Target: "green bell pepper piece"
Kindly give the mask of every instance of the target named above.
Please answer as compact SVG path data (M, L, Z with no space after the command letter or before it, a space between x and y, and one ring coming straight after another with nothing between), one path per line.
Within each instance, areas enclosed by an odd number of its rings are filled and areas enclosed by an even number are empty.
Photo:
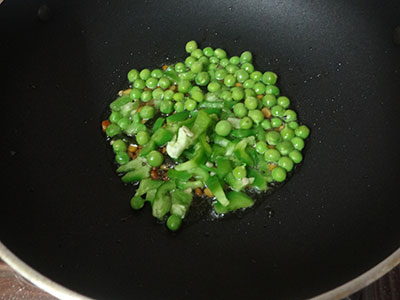
M136 169L132 171L127 172L124 176L121 177L121 180L126 183L142 180L146 178L149 178L150 174L150 166L146 165L138 169Z
M180 216L183 219L187 213L191 204L193 196L193 194L192 193L188 193L182 190L176 189L170 193L172 200L172 204L170 213L176 215Z
M242 138L250 136L255 135L255 130L251 129L235 129L231 131L231 135L236 138Z
M157 146L161 146L164 145L172 139L174 134L168 130L163 128L160 128L152 135L151 140L153 140Z
M217 167L216 172L217 176L222 180L224 179L226 175L232 171L232 169L233 169L231 160L223 157L218 157L216 160Z
M144 145L142 149L141 149L139 153L139 157L144 157L152 151L155 150L157 145L156 145L155 141L151 139L148 143Z
M130 95L124 95L120 97L119 97L115 100L112 102L111 102L110 106L111 110L116 111L120 111L121 107L126 104L132 101L132 99L128 96Z
M116 171L119 173L127 172L142 168L148 166L146 159L139 157L135 159L130 161L127 163L118 167Z
M192 176L193 175L185 171L178 171L174 169L169 169L167 173L168 178L169 178L172 180L177 180L188 181Z
M246 140L242 140L237 144L236 145L233 152L236 157L241 161L248 166L252 167L254 166L254 162L251 156L246 152L247 142Z
M250 186L255 188L258 190L262 191L266 191L268 187L267 186L267 182L265 177L259 172L254 169L250 169L247 176L250 178L254 178L254 180L252 184L250 184Z
M155 196L152 207L152 215L160 220L162 220L165 215L170 211L172 203L171 198L169 194L174 188L175 190L175 183L174 181L170 181L162 184L158 189Z
M175 123L183 121L187 119L188 119L189 115L190 115L189 111L181 111L183 112L176 113L171 115L166 118L168 124L169 123Z
M254 202L250 197L243 193L234 191L231 191L226 195L230 203L226 206L221 205L218 201L214 204L214 208L215 210L218 214L222 214L242 208L251 207L254 203Z
M152 129L152 133L155 133L159 128L163 128L161 127L163 126L165 122L165 118L159 117L155 122Z
M228 206L229 204L229 200L227 199L220 182L217 176L211 176L206 182L207 187L209 188L216 198L217 201L223 206Z
M151 190L157 190L164 182L161 180L155 180L148 178L146 179L141 180L139 187L136 192L135 195L136 196L141 196L148 193Z

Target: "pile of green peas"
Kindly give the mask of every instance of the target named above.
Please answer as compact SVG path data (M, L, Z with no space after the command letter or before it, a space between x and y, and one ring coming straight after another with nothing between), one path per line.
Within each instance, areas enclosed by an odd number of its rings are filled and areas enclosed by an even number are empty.
M310 133L309 127L299 122L297 114L291 107L291 100L282 94L277 84L278 78L277 73L270 71L262 72L254 68L252 52L246 50L239 55L229 57L224 49L207 47L200 49L196 41L188 41L185 48L188 55L184 61L151 70L147 68L141 70L133 69L128 72L127 77L130 84L129 97L133 103L140 103L140 111L126 114L114 110L109 117L112 126L106 130L107 136L114 137L124 133L130 135L130 129L135 117L140 119L145 126L147 121L157 117L165 117L186 111L193 114L202 109L214 109L215 120L212 132L209 136L209 144L213 146L215 136L221 137L236 145L240 139L254 137L248 146L256 151L252 158L259 163L251 167L238 157L232 159L234 165L232 171L233 176L239 180L248 177L251 168L260 172L267 183L282 182L287 179L287 174L293 170L296 164L302 163L305 141ZM112 143L118 165L126 164L130 159L127 153L127 142L120 138ZM152 137L150 128L144 127L134 133L137 144L141 146L148 144ZM146 157L148 164L153 167L159 167L164 161L164 155L157 149L150 152Z

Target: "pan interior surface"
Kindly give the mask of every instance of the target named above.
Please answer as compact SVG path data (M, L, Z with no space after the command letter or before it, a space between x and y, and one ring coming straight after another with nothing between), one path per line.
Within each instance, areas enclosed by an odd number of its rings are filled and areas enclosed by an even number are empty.
M68 288L95 299L202 299L211 297L217 299L302 299L315 296L344 283L365 272L399 248L400 204L396 196L399 173L398 117L400 112L400 47L393 42L393 32L400 19L400 3L396 1L277 1L91 1L31 1L7 0L0 5L0 28L1 98L3 102L2 161L2 206L0 212L0 240L15 254L39 272ZM126 73L132 68L154 67L183 59L185 42L196 39L201 46L222 47L231 55L239 55L245 49L253 52L257 69L274 71L280 76L279 83L282 93L290 98L302 122L312 127L303 164L285 185L241 216L212 221L206 219L184 225L178 233L172 234L155 222L148 207L139 212L132 211L128 202L134 191L132 186L124 186L114 171L113 159L100 126L106 108L120 89L127 87Z

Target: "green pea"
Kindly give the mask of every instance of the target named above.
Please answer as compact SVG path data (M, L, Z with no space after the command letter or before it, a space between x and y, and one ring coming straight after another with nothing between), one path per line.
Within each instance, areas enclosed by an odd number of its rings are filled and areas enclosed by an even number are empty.
M195 80L196 84L200 86L205 86L209 83L210 79L209 74L206 72L201 72L196 75Z
M283 117L285 110L283 109L284 108L278 105L276 105L271 108L271 114L275 117Z
M262 73L258 71L255 71L250 74L250 79L251 79L256 82L260 81L261 80L263 75Z
M164 100L172 100L175 93L173 92L175 91L170 90L166 90L164 93Z
M241 83L245 82L249 77L249 74L244 70L238 70L235 74L238 82Z
M304 140L301 138L296 136L291 139L291 141L295 149L300 151L304 148L305 144Z
M240 121L240 128L243 129L250 129L252 127L253 123L253 121L248 117L243 117Z
M275 118L271 118L271 124L273 128L276 128L282 125L282 120L278 118L274 117Z
M236 81L236 79L234 75L230 74L229 74L225 77L224 82L224 84L229 87L233 87L235 85Z
M119 139L117 140L115 140L112 145L113 149L113 150L115 153L120 152L126 152L127 148L127 146L125 142L123 140Z
M247 89L252 89L254 87L255 83L255 81L251 79L249 79L245 81L244 80L243 87Z
M136 142L140 145L144 145L148 143L150 141L150 137L148 132L146 131L139 131L136 135Z
M215 64L209 64L208 68L211 72L212 69L213 71L217 70L217 65Z
M214 55L214 50L210 47L205 47L203 50L203 54L208 57L210 57Z
M117 111L113 111L110 115L109 117L109 121L112 123L117 123L122 117L121 113Z
M266 133L266 140L269 145L277 145L281 140L281 136L278 132L274 131L270 131Z
M244 97L244 93L243 88L239 87L233 87L231 90L232 99L236 101L239 101L243 99Z
M142 80L146 81L149 77L150 79L151 73L151 71L150 70L146 68L147 69L142 69L139 74L139 76Z
M277 83L277 77L276 73L269 71L268 71L263 74L261 80L265 83L263 84L271 85L275 85L276 81Z
M185 61L185 65L189 67L195 62L198 60L195 58L196 57L190 56L186 58Z
M215 56L211 56L209 59L209 62L214 64L218 64L219 63L219 59Z
M290 106L290 99L288 97L284 96L279 96L277 100L277 104L283 107L284 108L286 108Z
M264 119L264 114L259 110L250 110L248 114L248 115L256 124L260 124Z
M265 89L265 93L268 94L272 94L276 96L278 96L280 93L280 91L278 87L274 85L267 85Z
M205 56L201 56L198 60L201 64L202 62L203 67L206 68L209 66L210 62L209 63L209 58L208 58Z
M147 120L153 118L155 114L155 110L154 107L148 105L144 105L146 106L143 106L139 113L140 117L144 120Z
M265 131L266 130L271 129L272 127L270 120L266 119L264 119L261 123L261 125Z
M185 97L185 95L183 93L179 92L177 93L175 93L173 97L173 100L178 101L183 101Z
M157 88L153 90L152 93L152 97L157 100L162 100L164 96L164 92L161 88Z
M291 141L285 140L276 145L276 149L282 154L280 155L288 155L293 149L294 151L294 147Z
M144 204L145 204L145 200L140 196L135 196L131 198L130 203L131 207L136 210L138 210L142 208L143 208Z
M277 162L281 156L279 152L275 149L267 149L264 153L264 157L267 162Z
M216 80L215 75L215 71L211 70L208 70L209 78L210 76L210 81L215 81Z
M256 109L258 106L258 102L257 98L253 97L247 97L244 102L245 105L247 109L252 110L252 109Z
M173 102L165 99L161 101L160 106L160 111L165 114L169 114L173 112L174 106Z
M231 91L227 90L225 90L221 92L220 97L222 99L225 101L231 101L232 99L232 95Z
M247 172L245 166L243 165L244 166L239 166L234 169L233 168L232 174L233 174L235 178L240 179L242 179L246 177L247 176Z
M190 70L194 73L199 73L203 71L203 64L199 61L194 62L190 67Z
M277 100L275 96L270 94L268 94L264 96L262 100L263 105L269 108L273 107L274 106L277 104Z
M186 110L191 111L195 110L197 106L197 102L196 101L192 99L189 99L185 101L184 105Z
M264 94L266 88L264 84L260 82L256 82L258 83L255 83L253 88L255 92L257 95Z
M288 123L288 126L292 129L294 130L299 127L299 125L296 121L292 121Z
M218 48L214 50L214 55L221 60L222 59L227 57L227 55L226 51L220 48Z
M131 99L135 100L140 99L141 95L142 92L140 92L142 91L136 88L133 88L130 93L129 95Z
M278 162L278 165L283 168L288 172L289 172L293 169L294 165L293 161L288 157L286 156L284 156L280 158Z
M192 99L198 102L199 102L199 103L204 101L204 95L202 91L200 90L196 90L198 91L193 91L191 94Z
M166 77L162 77L162 79L161 77L158 83L161 88L166 89L171 85L171 81L167 78Z
M168 229L172 231L177 231L180 227L182 222L182 218L180 216L174 215L170 215L167 220L166 224Z
M299 126L299 127L295 129L295 132L296 136L301 137L299 138L306 139L309 135L310 131L308 127L304 125L303 125Z
M257 96L253 89L247 88L245 88L245 98L250 97L255 97Z
M143 90L146 86L146 82L143 80L139 78L138 79L134 81L133 86L133 88Z
M191 52L191 56L197 58L195 59L199 59L202 55L203 57L203 53L201 49L196 49Z
M264 141L260 141L258 142L257 142L255 147L257 152L261 154L265 153L265 152L268 148L267 149L267 145Z
M229 60L226 58L222 58L221 60L220 58L219 64L223 67L227 67L229 64Z
M146 86L151 89L155 89L157 87L158 83L158 79L153 77L151 77L147 79L146 82Z
M224 80L224 79L228 74L228 72L224 69L217 69L215 72L215 78L218 80Z
M213 81L209 83L207 87L208 91L212 93L217 92L219 89L220 91L221 86L217 81Z
M254 72L254 66L250 63L245 63L241 65L241 69L242 69L249 73L249 74L253 72Z
M150 76L154 78L160 79L163 75L163 72L159 69L154 69L153 71L152 69Z
M233 111L236 116L240 118L241 118L247 115L247 110L244 104L240 102L240 103L235 104L233 107Z
M223 136L227 136L231 132L232 126L230 122L226 120L221 120L216 124L215 131L218 135Z
M240 68L236 65L229 64L225 67L227 72L231 74L235 74L239 69Z
M191 82L188 80L180 80L179 84L178 85L178 91L182 93L188 93L190 90L192 86Z
M127 77L129 81L129 82L133 82L138 79L139 75L139 71L135 69L133 69L128 72Z
M195 73L191 71L189 71L185 72L179 73L179 78L182 79L191 81L195 79L196 74Z
M152 98L152 92L150 91L143 91L141 95L141 100L144 102L149 102Z
M196 49L198 48L197 42L193 40L192 40L188 42L187 42L185 46L185 49L187 53L191 53Z
M292 139L295 135L294 130L288 127L284 127L286 128L283 128L280 132L281 135L283 140L292 140Z
M252 53L249 51L244 51L240 56L240 63L242 64L247 63L251 63L252 61Z
M176 112L180 112L184 111L184 103L182 102L177 102L174 104L174 108Z
M158 167L159 166L163 163L164 159L163 155L159 152L155 150L154 150L147 154L146 158L149 165L154 167Z
M128 117L124 117L120 119L117 123L121 130L126 130L126 129L130 124L131 123Z
M186 65L184 63L180 62L176 63L174 68L176 72L181 73L185 72L186 70Z
M287 174L286 170L283 168L279 166L275 168L274 168L271 173L273 179L278 182L282 182L286 180Z
M297 117L297 116L296 112L290 109L288 109L284 112L283 117L287 123L288 122L296 121Z
M296 149L294 150L289 153L289 157L291 158L293 162L297 164L301 162L303 160L303 156L299 150Z
M118 164L122 165L128 163L130 159L129 155L125 152L117 152L115 156L115 160Z
M202 91L202 90L199 86L195 85L194 85L189 92L191 95L196 91Z
M234 65L238 65L240 62L240 58L237 56L233 56L229 59L229 63Z

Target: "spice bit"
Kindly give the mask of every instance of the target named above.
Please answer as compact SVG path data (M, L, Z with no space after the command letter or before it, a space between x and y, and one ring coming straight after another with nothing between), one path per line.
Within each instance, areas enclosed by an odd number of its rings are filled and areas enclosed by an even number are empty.
M260 100L262 99L264 95L262 94L260 94L255 97Z
M269 164L268 167L270 171L271 171L277 167L277 164Z
M128 89L126 89L121 92L122 95L126 95L131 94L129 93L133 90L130 88Z
M135 145L129 145L127 150L129 151L127 152L136 152L138 149L139 148Z
M202 196L203 192L200 188L196 188L195 190L195 194L198 196Z
M261 111L264 115L265 118L270 118L272 114L270 110L266 107L265 107L261 109Z
M103 132L105 132L107 128L110 124L111 122L108 120L104 120L104 122L103 120L101 124Z
M205 188L203 191L206 196L210 197L214 197L214 196L210 189L209 188Z
M152 179L158 179L158 174L156 169L152 169L152 170L150 175Z
M162 71L163 69L165 71L168 67L168 65L163 65L162 67Z
M243 85L241 83L237 82L235 84L236 87L242 87Z

